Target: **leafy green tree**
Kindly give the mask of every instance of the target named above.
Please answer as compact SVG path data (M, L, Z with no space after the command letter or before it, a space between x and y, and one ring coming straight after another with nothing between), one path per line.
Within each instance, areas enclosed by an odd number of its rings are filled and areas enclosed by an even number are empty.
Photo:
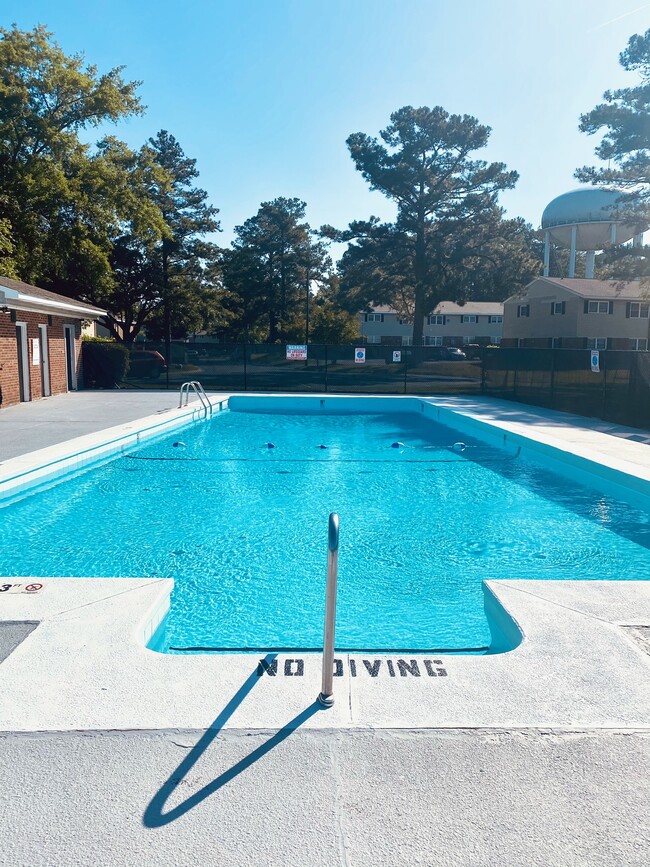
M155 339L183 337L189 332L217 326L220 322L220 290L215 264L219 251L214 244L204 241L202 236L218 230L217 209L206 203L207 193L191 185L198 174L195 160L187 158L175 138L166 131L162 131L136 154L129 155L114 142L113 149L123 160L121 197L125 201L134 196L129 221L114 226L114 235L109 256L113 279L106 285L95 285L91 293L93 302L110 310L109 325L116 338L130 344L146 324L148 334ZM142 220L150 208L154 214Z
M426 233L427 265L431 283L423 294L423 308L430 314L442 300L450 300L462 303L468 300L502 300L520 290L540 272L542 263L542 245L532 227L520 218L504 220L499 209L494 207L485 211L475 223L437 221L431 232ZM341 287L339 303L351 312L363 310L378 304L387 304L396 309L406 321L414 322L416 313L415 237L399 228L398 224L383 224L372 220L365 223L352 224L348 233L338 233L338 239L352 241L338 264ZM414 345L420 345L422 340L414 337Z
M316 239L308 224L304 221L306 204L298 199L281 197L269 202L262 203L256 215L236 228L236 238L232 245L232 250L224 255L224 283L226 290L239 299L240 325L251 328L263 322L268 326L268 342L274 342L295 336L295 321L303 316L308 288L315 281L323 280L330 263L324 242Z
M207 203L208 193L192 184L198 176L196 160L186 157L178 141L167 130L162 130L148 141L156 164L165 171L168 181L152 189L152 197L160 209L166 228L159 248L161 288L164 305L165 333L170 336L171 322L187 318L189 304L192 308L194 326L201 319L200 312L212 289L216 298L216 287L208 282L210 271L205 270L218 258L218 248L212 243L204 240L204 236L221 230L216 216L219 210Z
M627 194L620 202L620 210L642 231L650 222L650 29L642 35L633 35L619 57L621 66L628 72L639 72L640 80L633 86L605 92L602 103L580 117L580 130L590 135L603 134L595 153L600 159L607 162L607 166L583 167L576 171L576 177L583 182L599 185L614 186L625 190ZM616 247L598 258L601 276L610 276L613 269L618 276L640 277L650 273L650 246L640 248Z
M398 214L394 226L382 227L372 220L352 227L347 236L352 239L355 228L360 230L362 253L370 253L371 261L383 252L377 275L384 286L393 282L393 295L412 298L413 343L421 345L424 318L448 292L446 285L450 259L459 267L468 260L480 259L485 253L474 239L468 256L463 247L479 233L486 243L493 235L492 227L502 218L497 203L498 192L515 186L518 175L501 163L472 159L473 152L486 146L491 130L469 115L451 115L439 106L435 108L406 106L393 113L388 127L379 134L382 141L357 132L346 141L356 166L373 190L378 190L396 203ZM481 229L486 221L491 229Z
M360 339L360 324L357 310L350 312L341 304L340 282L337 276L333 274L313 299L311 318L311 342L319 344L342 345L353 343Z
M10 238L15 271L21 278L60 289L63 282L69 290L70 263L77 263L95 280L107 279L110 272L108 261L110 243L103 227L129 215L123 213L121 200L110 180L116 165L106 164L101 153L91 157L89 146L82 143L78 133L143 111L135 92L139 83L124 81L121 66L100 75L95 66L85 66L83 55L66 56L42 25L26 32L14 27L0 30L0 214L4 236ZM77 282L72 291L83 297ZM68 273L60 272L64 264Z

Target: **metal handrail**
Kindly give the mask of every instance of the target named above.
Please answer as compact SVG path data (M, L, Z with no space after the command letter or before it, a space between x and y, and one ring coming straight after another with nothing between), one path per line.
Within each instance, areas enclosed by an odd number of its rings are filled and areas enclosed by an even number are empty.
M183 407L183 394L185 394L185 406L187 406L189 401L189 394L191 388L194 391L202 405L205 414L205 418L211 417L213 412L213 407L202 385L199 381L187 381L181 385L179 395L179 408Z
M333 687L333 670L337 585L339 534L339 517L337 513L331 513L329 517L328 548L328 561L327 576L323 658L322 667L322 686L318 699L319 703L325 707L330 707L334 704Z

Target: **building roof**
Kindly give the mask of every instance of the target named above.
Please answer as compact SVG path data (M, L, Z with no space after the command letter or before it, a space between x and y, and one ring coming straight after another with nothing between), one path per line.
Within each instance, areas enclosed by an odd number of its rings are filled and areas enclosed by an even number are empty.
M596 299L647 299L650 295L650 289L638 281L610 280L602 280L582 278L561 278L539 277L534 280L527 287L540 280L560 287L583 298Z
M484 302L468 301L464 304L459 304L449 301L443 301L432 311L436 314L457 315L469 314L484 315L501 315L503 312L503 302Z
M63 296L18 280L0 276L0 304L17 309L36 309L48 312L66 314L74 318L94 319L106 315L106 311L98 308L90 304Z

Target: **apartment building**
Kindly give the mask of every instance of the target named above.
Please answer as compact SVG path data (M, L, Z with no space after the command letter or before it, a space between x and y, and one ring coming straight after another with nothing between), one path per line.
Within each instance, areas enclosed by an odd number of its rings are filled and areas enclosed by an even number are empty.
M498 345L502 338L504 306L501 302L468 302L462 305L449 301L443 301L435 308L434 312L425 318L424 331L424 345L443 346L461 346L465 344ZM412 345L413 325L390 306L376 306L369 312L359 314L361 333L366 343L389 345Z
M637 281L630 281L541 277L531 281L522 294L508 298L504 304L502 345L512 347L546 347L590 349L648 350L650 298L648 290Z

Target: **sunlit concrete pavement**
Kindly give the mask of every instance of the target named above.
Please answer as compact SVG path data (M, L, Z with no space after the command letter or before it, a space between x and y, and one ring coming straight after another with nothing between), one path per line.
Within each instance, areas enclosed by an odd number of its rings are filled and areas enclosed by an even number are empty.
M166 411L178 406L179 398L178 391L153 390L149 391L103 390L98 391L72 392L41 400L24 403L0 409L0 461L5 460L76 437Z
M650 843L650 735L646 733L585 733L453 731L299 732L288 733L228 732L216 738L189 732L17 735L0 736L1 802L0 863L12 867L131 867L135 865L237 867L337 867L408 867L412 865L542 867L578 865L646 865Z

